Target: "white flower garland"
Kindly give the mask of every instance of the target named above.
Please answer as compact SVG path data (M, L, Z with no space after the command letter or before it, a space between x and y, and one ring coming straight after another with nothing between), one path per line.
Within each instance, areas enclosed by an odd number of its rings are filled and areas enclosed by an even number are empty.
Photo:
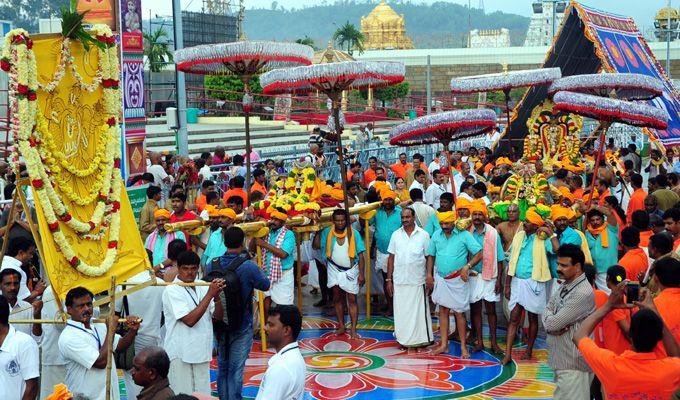
M53 175L59 172L47 169L44 162L51 157L50 146L41 145L51 140L45 121L37 106L37 89L39 88L35 56L32 50L32 42L27 32L19 29L11 31L5 38L2 56L2 68L9 72L10 107L12 112L10 125L16 145L12 160L18 163L20 154L24 158L31 183L35 191L35 196L44 211L48 226L59 250L72 267L89 276L100 276L106 273L116 261L120 231L120 201L123 184L120 173L120 129L118 123L120 100L118 54L112 32L104 25L97 25L94 29L97 39L107 44L107 49L100 52L101 82L103 86L105 111L109 118L107 122L108 128L102 127L105 146L105 160L103 164L98 202L91 219L86 222L80 221L71 215L54 187ZM100 265L89 265L78 257L59 226L60 220L86 240L101 240L108 232L108 246L105 256ZM44 87L55 89L59 82L55 79ZM90 90L93 86L80 84L82 89Z

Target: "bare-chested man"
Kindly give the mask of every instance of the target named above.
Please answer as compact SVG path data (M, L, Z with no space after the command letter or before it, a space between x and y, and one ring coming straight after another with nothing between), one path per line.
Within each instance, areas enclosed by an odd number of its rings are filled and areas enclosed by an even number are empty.
M502 222L498 224L496 228L501 237L504 251L507 253L514 237L518 231L522 230L522 224L519 219L519 209L517 205L513 203L508 206L507 212L508 220Z

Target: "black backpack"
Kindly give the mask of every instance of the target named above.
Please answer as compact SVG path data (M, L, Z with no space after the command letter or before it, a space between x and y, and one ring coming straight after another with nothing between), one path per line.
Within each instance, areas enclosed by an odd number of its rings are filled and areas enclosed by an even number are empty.
M215 279L223 279L226 285L220 296L220 301L223 308L223 319L220 321L215 321L213 325L215 335L218 336L224 335L239 329L242 323L244 312L244 307L241 292L241 283L236 271L239 266L249 259L239 256L228 265L226 269L222 269L220 263L220 258L214 258L211 263L212 267L211 272L205 276L205 281L209 282Z

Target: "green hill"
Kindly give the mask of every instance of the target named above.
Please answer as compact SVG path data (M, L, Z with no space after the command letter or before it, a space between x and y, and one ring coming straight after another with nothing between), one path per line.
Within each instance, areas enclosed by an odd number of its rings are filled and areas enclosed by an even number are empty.
M379 2L373 1L340 0L330 4L324 0L317 5L296 9L284 9L274 1L269 9L247 9L244 24L246 35L249 39L274 40L294 40L308 36L314 40L317 47L324 47L336 29L347 21L360 28L361 17L367 15ZM445 2L437 2L430 5L417 4L409 1L387 2L397 13L404 14L407 34L413 39L416 48L462 47L466 42L468 27L468 8L455 3ZM472 29L495 29L506 28L510 30L512 45L519 45L523 43L529 23L529 18L517 15L500 12L485 14L482 10L471 8L470 19Z

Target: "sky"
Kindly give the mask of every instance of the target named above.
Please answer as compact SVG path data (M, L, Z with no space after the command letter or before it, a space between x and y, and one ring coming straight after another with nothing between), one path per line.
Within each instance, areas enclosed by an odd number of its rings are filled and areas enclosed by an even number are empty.
M582 4L606 11L633 17L640 27L647 27L652 25L654 16L657 10L667 5L667 0L653 0L649 1L633 0L584 0ZM532 0L469 0L472 7L477 9L482 2L486 11L491 12L499 10L506 12L527 16L531 15L531 6ZM144 11L144 18L148 18L150 10L152 14L165 15L172 15L171 0L142 0L142 7ZM321 3L319 0L275 0L279 5L288 8L294 7L299 8ZM246 8L270 8L274 0L245 0ZM183 8L196 11L200 10L203 0L180 0ZM452 2L467 5L468 0L438 0ZM410 0L414 3L431 3L437 0ZM676 8L680 7L680 0L675 0L670 3ZM232 0L237 5L239 0ZM325 0L331 3L335 0ZM377 4L377 0L373 1Z

